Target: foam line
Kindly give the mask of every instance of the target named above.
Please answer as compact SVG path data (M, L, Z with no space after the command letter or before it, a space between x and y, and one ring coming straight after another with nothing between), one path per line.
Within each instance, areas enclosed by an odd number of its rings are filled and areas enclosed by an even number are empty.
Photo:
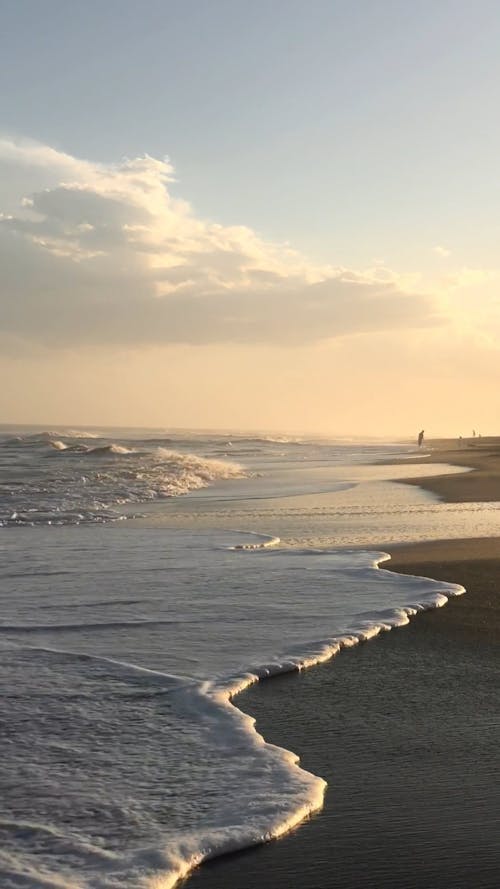
M236 532L239 533L243 533L247 536L250 535L256 540L253 542L248 542L234 545L227 548L230 550L254 550L278 546L282 540L279 537L275 536L261 534L254 532Z
M421 595L420 600L401 607L365 615L357 622L338 635L311 643L299 653L291 653L282 659L253 668L246 673L222 680L204 682L198 689L189 689L189 693L199 700L194 706L210 709L214 704L219 711L218 719L223 729L228 723L231 727L231 743L234 743L234 731L255 749L265 746L268 753L292 777L295 790L293 805L289 809L263 813L264 817L259 819L260 812L236 825L233 812L228 824L223 824L204 834L182 840L165 857L166 871L145 879L144 889L171 889L204 861L245 849L282 836L322 808L327 784L322 778L302 769L297 754L268 743L255 729L255 720L234 704L234 698L253 684L287 672L297 672L330 660L345 648L350 648L393 628L408 624L410 619L419 612L446 605L449 597L465 594L465 587L447 583L442 586L446 593L435 590ZM378 553L373 566L380 570L379 565L392 558L386 553Z

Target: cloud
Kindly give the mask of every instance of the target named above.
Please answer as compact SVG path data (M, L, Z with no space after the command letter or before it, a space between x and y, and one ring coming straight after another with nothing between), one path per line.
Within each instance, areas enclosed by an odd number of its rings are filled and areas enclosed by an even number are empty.
M439 325L443 320L431 296L409 292L394 274L379 266L367 272L311 264L287 246L267 242L246 226L225 226L198 218L188 203L172 196L169 187L175 175L171 163L146 156L113 164L99 164L75 158L44 145L0 140L0 173L3 183L0 225L0 326L5 342L27 341L52 347L83 345L147 345L232 343L305 344L351 334Z
M451 250L443 246L437 245L432 248L434 253L439 256L443 258L448 258L451 254Z

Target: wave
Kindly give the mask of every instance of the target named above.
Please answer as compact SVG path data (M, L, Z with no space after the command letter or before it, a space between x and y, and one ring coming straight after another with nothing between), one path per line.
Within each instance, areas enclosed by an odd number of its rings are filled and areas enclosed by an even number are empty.
M293 776L294 797L293 804L284 812L282 804L272 813L270 803L264 804L262 812L255 811L250 818L238 821L233 812L229 823L185 841L181 839L166 861L167 871L149 878L144 885L149 889L170 889L204 861L261 844L284 835L321 808L327 785L323 779L302 769L297 754L270 744L257 732L254 719L234 705L233 699L253 684L287 672L298 672L329 660L345 649L373 638L383 632L408 624L411 618L419 612L444 606L449 598L465 593L464 586L428 580L435 588L419 594L418 598L405 606L362 615L341 633L330 638L314 641L279 660L252 668L246 674L237 674L224 680L205 683L198 691L190 689L190 694L200 696L200 708L215 704L223 715L222 724L226 726L230 723L232 730L240 740L243 736L255 751L264 747L272 759ZM380 564L391 558L387 553L379 553L372 567L379 569Z
M37 442L37 447L50 448L50 460L41 461L38 454L26 470L24 479L8 481L0 485L0 526L53 524L60 525L117 521L130 517L130 513L115 509L123 504L144 503L157 499L181 496L220 481L244 477L247 473L242 465L233 461L216 459L170 450L160 446L138 449L115 443L106 443L91 447L83 443L72 444L57 438L47 438Z
M136 453L135 449L113 443L91 447L84 445L70 445L58 439L48 439L47 442L50 447L57 451L69 451L78 454L85 454L97 456L102 455L126 455Z
M452 597L466 592L461 586L429 580L429 588L415 596L404 606L361 615L339 634L303 645L278 660L250 668L247 672L217 680L183 685L178 691L182 696L183 711L210 728L211 740L223 757L238 750L241 758L258 763L252 776L246 773L248 780L256 782L251 789L251 804L245 809L239 795L219 812L218 824L196 831L181 831L167 849L155 847L144 848L128 856L119 864L126 879L116 885L136 886L145 889L171 889L205 861L270 841L284 835L322 808L327 784L322 778L302 769L298 755L290 751L268 743L256 728L255 720L234 704L235 697L253 684L287 672L297 672L329 660L345 649L372 638L380 633L406 624L418 612L442 606ZM375 568L390 558L386 553L379 553L373 563ZM266 781L261 781L261 769L266 773ZM272 779L272 793L268 788Z
M15 443L24 444L37 444L59 439L96 440L107 437L105 435L95 432L87 432L83 430L60 429L58 430L45 430L29 433L20 433L9 435L5 441L11 445Z
M56 431L44 431L40 433L34 433L30 436L26 436L27 438L38 439L36 438L45 439L54 437L89 440L106 438L105 434L101 432L75 429L66 429L64 428Z
M123 455L135 453L134 449L126 447L121 445L115 444L107 444L88 449L87 453L93 455L104 455L106 454Z
M264 535L253 532L244 532L248 535L251 534L252 538L257 538L250 542L240 543L229 547L230 550L254 550L268 548L278 546L281 541L278 536Z
M62 436L66 438L85 439L90 439L88 440L96 439L105 438L104 433L100 432L93 432L86 430L71 429L63 431Z
M301 445L305 443L305 440L297 437L281 436L277 435L273 436L269 435L270 436L263 436L255 439L255 441L266 443Z
M134 455L154 462L172 467L192 470L211 480L218 478L231 478L242 474L244 470L241 465L233 461L222 460L206 457L202 457L192 453L183 453L160 446L156 446L151 449L144 448L140 449L113 443L109 443L92 447L81 445L71 446L58 439L48 439L48 445L56 451L70 451L74 454L94 457L104 455L114 455L119 456Z
M239 434L231 437L225 443L231 447L237 447L239 449L242 445L247 444L264 446L269 444L290 445L296 445L303 446L306 444L312 444L306 439L282 435L243 435Z
M49 440L49 445L56 450L66 450L68 449L68 445L66 445L63 441L59 440L55 439L57 440Z
M343 650L370 639L382 632L404 625L420 611L443 606L449 597L463 594L464 587L420 578L418 583L406 576L398 606L356 614L329 636L317 638L289 649L280 657L219 678L202 681L176 676L103 657L67 653L68 657L85 658L107 663L117 676L135 675L144 679L145 686L168 692L172 699L172 707L178 707L183 732L187 723L198 725L205 742L213 746L222 762L240 763L230 780L236 775L236 792L221 801L215 809L212 823L195 829L178 829L172 839L164 840L161 835L130 854L118 855L113 863L113 874L106 874L105 864L95 860L93 855L85 856L84 872L78 886L94 889L99 886L117 889L170 889L204 861L266 842L285 834L322 807L327 784L322 778L303 769L295 753L268 743L256 729L255 720L234 704L236 696L255 683L289 672L298 672L331 659ZM369 566L394 579L392 572L385 572L380 566L390 558L386 553L376 553L371 558Z

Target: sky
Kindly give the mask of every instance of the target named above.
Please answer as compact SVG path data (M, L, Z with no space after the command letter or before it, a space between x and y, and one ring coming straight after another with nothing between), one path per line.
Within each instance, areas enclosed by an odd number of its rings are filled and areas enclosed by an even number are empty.
M274 430L349 435L456 435L500 433L500 220L500 7L497 0L356 0L210 0L110 0L75 4L60 0L1 0L0 198L0 420L6 423L79 424Z

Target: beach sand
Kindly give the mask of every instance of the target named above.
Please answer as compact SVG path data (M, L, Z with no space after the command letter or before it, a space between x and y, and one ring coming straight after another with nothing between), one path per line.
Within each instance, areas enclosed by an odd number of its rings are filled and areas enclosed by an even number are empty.
M445 502L500 502L500 438L476 438L463 443L459 448L456 441L441 439L429 443L428 456L416 456L414 460L404 462L432 463L439 462L453 465L470 467L473 471L462 474L446 476L446 475L424 479L418 478L398 480L402 483L420 486L436 494Z
M496 889L500 884L500 854L498 836L500 801L500 721L499 717L500 617L500 538L490 539L439 541L388 548L393 558L384 568L464 584L468 594L450 601L444 608L419 614L410 624L340 654L335 660L299 674L290 674L256 686L238 698L237 705L254 716L266 740L297 752L303 767L325 778L329 785L323 810L287 837L234 856L207 863L190 878L194 889L255 889L260 885L277 889L331 889ZM498 440L483 440L480 446L450 450L449 442L437 443L428 461L435 462L435 449L440 449L440 461L475 467L472 473L439 478L410 480L452 502L500 499L500 450Z

